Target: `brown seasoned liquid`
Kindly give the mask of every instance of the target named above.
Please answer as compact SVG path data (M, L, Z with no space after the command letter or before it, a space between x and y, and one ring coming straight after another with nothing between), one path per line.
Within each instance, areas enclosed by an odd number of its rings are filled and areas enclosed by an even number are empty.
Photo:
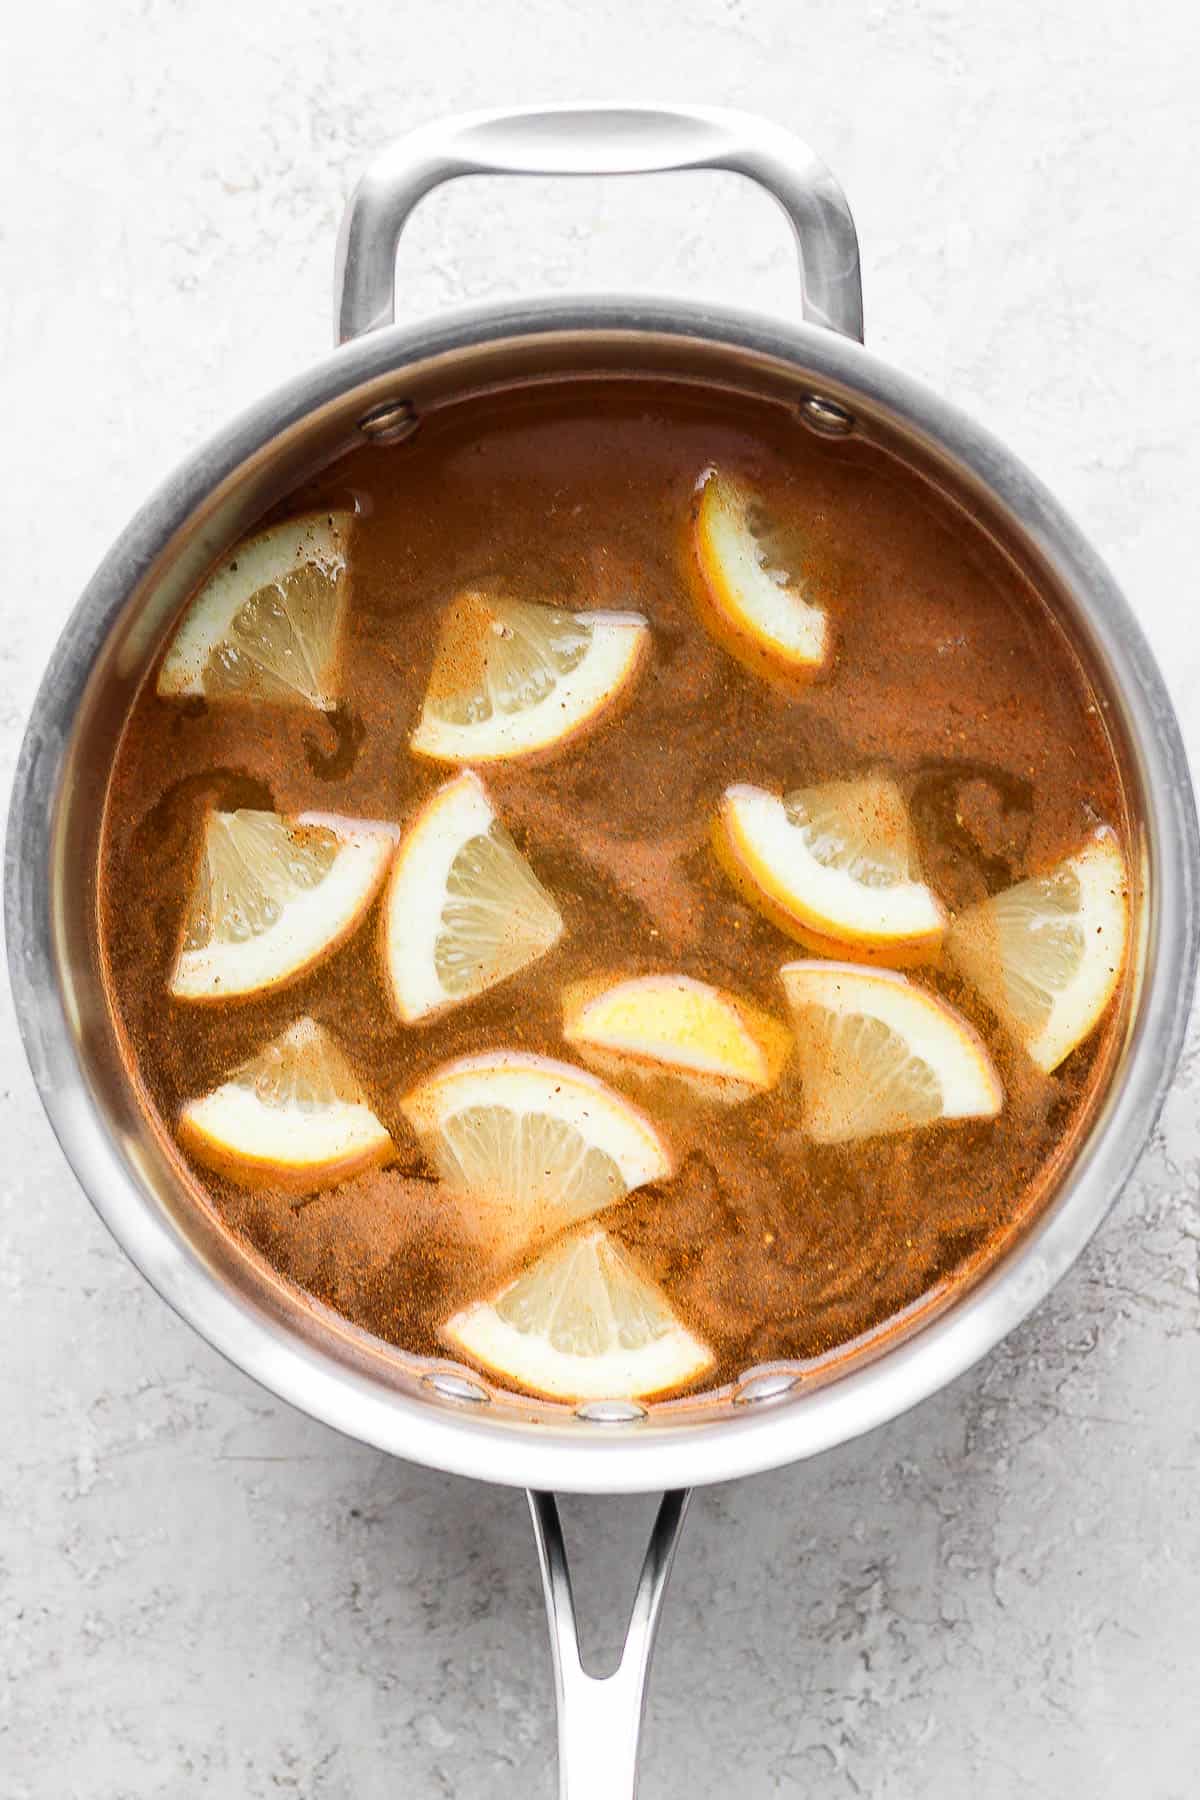
M786 790L871 770L893 772L909 802L925 877L953 910L1070 854L1100 819L1126 831L1121 778L1099 706L1066 640L1014 565L954 504L877 447L820 439L780 408L632 381L565 385L445 409L404 446L361 450L292 503L358 507L339 713L159 699L151 678L131 713L112 778L101 869L101 925L115 1007L150 1105L169 1131L184 1100L209 1090L303 1013L330 1026L398 1144L397 1162L313 1197L237 1186L195 1166L195 1179L228 1227L282 1273L371 1333L419 1354L444 1354L437 1330L457 1308L494 1290L506 1271L465 1237L401 1113L398 1099L446 1058L503 1045L563 1058L562 987L594 972L683 972L745 994L786 1019L777 970L800 951L737 896L709 850L707 829L722 789L738 780ZM400 1026L382 988L376 916L307 979L259 999L202 1007L171 1001L166 990L207 808L314 809L403 822L452 771L409 754L441 609L459 587L499 583L509 592L572 607L634 607L651 621L654 652L629 701L589 736L532 765L500 761L482 771L497 812L560 907L567 927L558 947L505 985L422 1026ZM679 1166L671 1181L635 1192L602 1216L717 1354L714 1386L764 1359L823 1356L980 1269L1045 1195L1100 1087L1111 1054L1112 1024L1096 1032L1050 1077L1036 1073L965 984L935 968L918 976L960 1008L984 1035L1007 1092L998 1120L941 1126L845 1147L819 1148L798 1130L794 1084L747 1103L664 1120ZM747 476L760 490L836 623L836 662L812 687L792 698L734 663L697 622L685 571L686 531L697 475L711 462Z

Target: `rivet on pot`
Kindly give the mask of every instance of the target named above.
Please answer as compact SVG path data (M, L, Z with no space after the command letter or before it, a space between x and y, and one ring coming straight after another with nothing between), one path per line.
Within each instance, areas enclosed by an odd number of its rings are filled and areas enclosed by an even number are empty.
M372 442L383 444L396 444L412 436L418 428L420 419L410 401L404 400L385 402L369 410L359 421L359 431Z
M820 434L833 437L849 435L855 428L855 420L852 414L836 402L817 394L807 394L799 404L799 411L804 422Z
M739 1405L755 1405L779 1399L800 1387L802 1378L797 1372L783 1367L758 1372L748 1371L740 1381L733 1395L733 1403Z
M593 1400L580 1405L576 1410L576 1417L589 1422L604 1424L619 1424L639 1422L647 1417L647 1410L635 1402L619 1400Z
M469 1376L445 1369L438 1369L421 1376L422 1383L442 1398L460 1403L475 1405L488 1403L490 1395L481 1384Z

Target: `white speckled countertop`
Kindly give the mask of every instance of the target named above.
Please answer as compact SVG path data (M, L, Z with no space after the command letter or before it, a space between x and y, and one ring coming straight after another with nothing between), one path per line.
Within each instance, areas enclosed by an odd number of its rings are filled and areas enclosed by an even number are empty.
M142 496L204 433L328 344L332 246L343 198L371 151L415 122L470 105L583 97L690 98L759 109L808 136L846 184L863 242L869 343L980 415L1050 482L1116 569L1163 660L1193 754L1200 745L1200 651L1192 554L1200 476L1195 349L1200 222L1192 191L1200 10L1181 4L855 0L596 0L344 0L250 0L236 9L159 0L40 0L0 24L1 477L9 549L0 646L0 754L10 770L39 672L75 594ZM5 997L0 1043L5 1139L0 1182L0 1406L6 1425L0 1529L0 1795L5 1800L420 1800L553 1794L550 1668L523 1499L385 1460L269 1400L169 1314L115 1249L69 1176L38 1108ZM1003 1800L1072 1794L1191 1800L1200 1770L1200 1143L1195 1042L1150 1151L1090 1253L1035 1318L975 1371L913 1414L821 1462L699 1494L677 1564L651 1696L644 1797L820 1795L822 1800ZM726 177L459 186L417 216L401 257L406 314L529 287L638 285L796 307L790 247L770 202ZM635 1501L571 1503L584 1606L611 1640L648 1509Z

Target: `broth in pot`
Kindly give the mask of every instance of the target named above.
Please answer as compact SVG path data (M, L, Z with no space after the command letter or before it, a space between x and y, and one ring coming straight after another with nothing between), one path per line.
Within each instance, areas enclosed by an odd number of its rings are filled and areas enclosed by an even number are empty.
M455 1357L508 1389L562 1402L707 1393L759 1362L838 1362L979 1276L1051 1192L1107 1083L1125 982L1129 913L1125 787L1098 696L1052 611L998 544L927 478L865 439L817 436L789 409L687 386L631 379L564 382L447 405L403 445L362 449L335 465L232 550L193 599L131 710L109 785L100 874L100 923L112 1008L148 1113L176 1149L200 1202L281 1274L364 1330L417 1356Z

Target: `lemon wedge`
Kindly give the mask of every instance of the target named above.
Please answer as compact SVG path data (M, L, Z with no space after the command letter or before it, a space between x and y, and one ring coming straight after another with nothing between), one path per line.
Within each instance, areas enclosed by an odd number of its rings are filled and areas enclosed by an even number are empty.
M556 1060L516 1051L496 1051L463 1058L434 1072L402 1101L402 1108L447 1187L460 1198L480 1227L499 1231L507 1242L525 1242L585 1219L647 1182L664 1179L672 1172L671 1156L652 1123L636 1108L588 1072Z
M411 743L414 752L437 760L476 763L529 754L553 748L594 724L632 679L649 647L649 626L638 613L578 612L468 590L452 601L443 618L427 693Z
M1115 833L1101 826L1076 854L1047 873L1021 882L964 911L955 921L947 942L947 954L1044 1071L1052 1071L1094 1030L1116 991L1125 961L1129 924L1128 883L1125 862Z
M1003 1089L984 1044L969 1023L941 999L895 971L813 960L787 964L780 973L795 1018L796 1054L802 1085L802 1124L816 1143L842 1143L944 1120L994 1117L1003 1105Z
M443 1327L444 1341L504 1382L554 1399L570 1401L647 1398L687 1386L712 1367L712 1351L681 1324L661 1292L602 1231L596 1227L556 1245L494 1297L461 1311Z
M551 949L563 931L562 916L496 816L481 780L468 769L441 787L424 805L403 839L391 872L384 906L385 958L393 999L401 1018L411 1023L470 1000L518 972Z
M347 1178L365 1167L386 1161L394 1148L389 1134L374 1113L341 1050L322 1027L305 1016L272 1042L209 1094L184 1104L179 1123L180 1140L203 1162L241 1182L270 1182L308 1190Z
M694 522L694 547L701 579L703 613L714 634L727 650L755 672L794 679L814 675L829 657L831 634L826 610L803 595L798 582L772 563L767 543L772 526L753 490L740 480L712 469L703 479Z
M239 544L191 602L161 665L156 691L163 696L201 695L213 700L255 700L331 710L337 706L336 672L347 593L347 542L354 515L347 513L319 513L278 524Z
M397 830L389 824L311 814L289 819L272 812L248 810L214 811L208 816L198 872L185 915L180 951L169 983L175 998L210 1000L261 992L302 975L355 929L378 890L395 849Z
M800 789L782 797L748 784L736 784L725 790L712 834L717 856L745 899L789 935L820 954L907 966L937 956L946 927L946 914L936 895L920 880L907 810L897 784L883 776Z
M586 1060L614 1075L668 1076L679 1080L703 1098L739 1102L772 1088L792 1048L791 1032L769 1014L737 996L690 977L676 974L657 974L622 981L579 984L564 995L564 1036Z

